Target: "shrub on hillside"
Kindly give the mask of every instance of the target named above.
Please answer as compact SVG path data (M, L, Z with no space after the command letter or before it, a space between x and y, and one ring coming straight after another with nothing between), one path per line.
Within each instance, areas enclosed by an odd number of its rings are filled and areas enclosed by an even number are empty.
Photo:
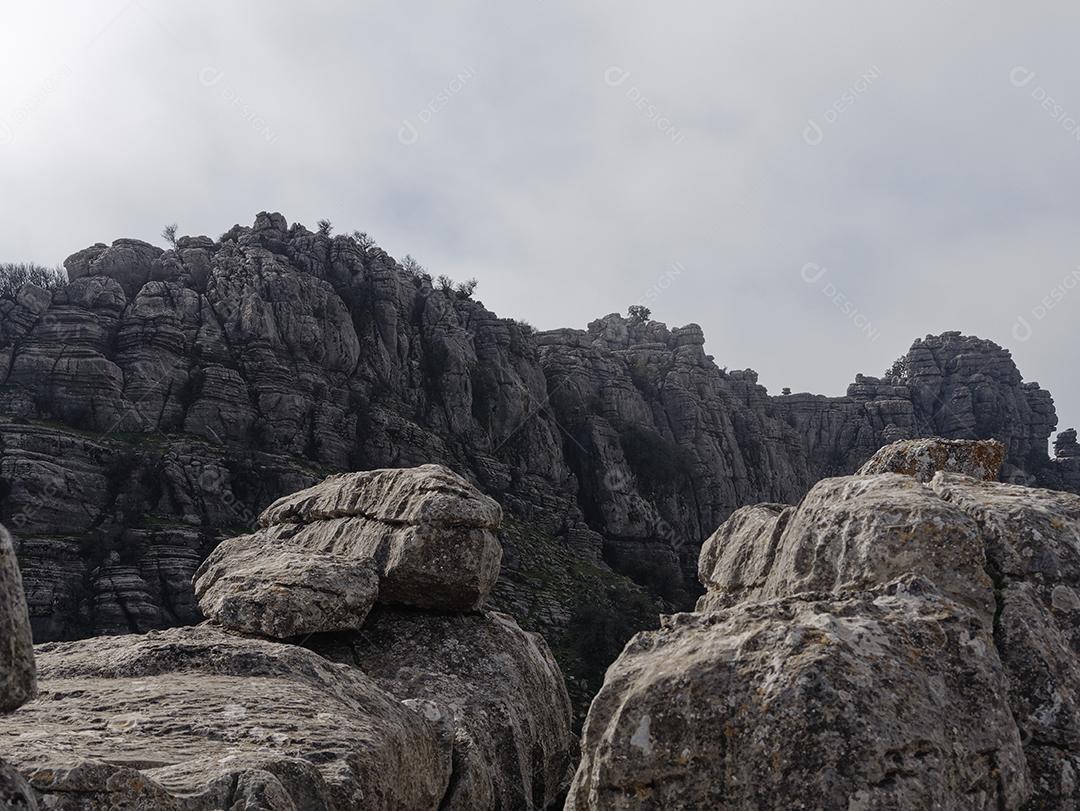
M22 286L29 283L47 290L52 290L67 283L67 278L65 273L60 267L50 268L32 263L0 263L0 298L14 299Z

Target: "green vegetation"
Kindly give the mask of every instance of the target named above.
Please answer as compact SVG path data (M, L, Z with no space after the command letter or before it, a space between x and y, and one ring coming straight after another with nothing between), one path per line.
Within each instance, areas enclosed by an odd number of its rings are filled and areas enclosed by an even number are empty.
M565 676L575 712L575 724L580 726L592 698L602 685L605 671L631 637L639 631L658 627L659 615L667 610L640 586L602 564L584 560L571 552L562 540L507 516L500 532L505 551L503 573L492 599L493 606L514 615L523 628L542 633Z

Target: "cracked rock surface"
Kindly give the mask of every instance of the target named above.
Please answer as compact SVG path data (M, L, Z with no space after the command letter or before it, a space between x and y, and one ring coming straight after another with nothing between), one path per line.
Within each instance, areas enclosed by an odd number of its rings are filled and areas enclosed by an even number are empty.
M196 591L213 620L194 627L38 645L40 695L0 723L0 752L10 768L0 766L0 791L7 789L8 772L41 807L75 811L263 809L267 811L350 811L354 809L540 809L552 807L568 785L573 747L570 701L562 674L545 642L504 614L483 610L483 600L498 575L499 506L463 480L439 466L340 476L275 503L262 517L263 530L222 543L201 571ZM430 595L402 608L400 597L419 583ZM272 534L281 526L303 527L299 534ZM305 545L313 539L333 539L326 549ZM376 606L386 589L393 599Z
M1070 809L1080 804L1080 631L1080 497L1073 494L994 482L939 470L928 483L896 472L827 479L815 485L797 507L766 504L739 509L704 545L700 570L706 591L695 613L666 617L659 631L639 633L610 669L585 723L581 761L567 807L578 809L698 807L763 808L796 797L809 808Z
M902 378L857 377L843 398L806 394L770 397L752 370L728 371L706 354L702 329L605 316L582 328L536 332L406 272L383 250L289 224L281 214L263 212L251 226L235 226L219 238L183 237L168 251L129 238L91 246L66 260L70 283L52 292L27 285L0 307L0 512L17 536L34 629L41 641L198 622L190 577L220 539L250 531L266 505L339 471L440 463L467 477L514 516L552 535L584 562L603 560L667 598L690 604L699 543L739 506L760 501L796 501L820 478L853 472L884 444L916 437L998 438L1006 450L1006 474L1080 490L1080 459L1066 442L1055 461L1044 450L1057 418L1048 392L1023 381L1007 351L989 341L949 332L914 342Z
M598 686L610 657L574 652L584 634L611 638L612 651L648 622L634 618L691 606L700 591L694 578L701 543L740 506L760 502L795 503L821 478L853 473L888 442L931 436L999 440L1005 448L1002 480L1080 492L1080 449L1064 434L1053 459L1045 451L1057 419L1050 393L1023 379L1006 348L952 331L915 340L896 376L857 376L842 397L802 393L771 397L752 370L728 369L738 353L707 354L703 329L606 315L581 328L537 331L409 272L384 251L344 235L318 234L275 213L263 212L217 237L185 236L167 251L130 238L92 245L66 260L70 283L50 292L28 285L0 302L0 517L14 533L35 638L41 642L196 624L202 619L191 577L221 540L256 531L258 515L276 500L345 471L441 464L475 484L502 507L508 520L498 534L504 555L495 603L552 642L565 669L576 671L579 710Z
M26 604L19 570L7 529L0 526L0 716L14 711L26 702L34 698L37 692L37 676ZM38 806L34 795L23 776L11 765L0 758L0 809L7 811L36 811Z

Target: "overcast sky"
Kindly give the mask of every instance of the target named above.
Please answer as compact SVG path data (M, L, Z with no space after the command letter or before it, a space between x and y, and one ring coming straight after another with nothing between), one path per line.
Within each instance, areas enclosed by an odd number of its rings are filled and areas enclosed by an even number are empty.
M2 8L0 39L0 259L55 263L88 244L128 236L159 243L161 227L176 221L181 233L217 235L267 209L309 225L326 216L339 231L366 230L398 258L410 252L435 274L479 278L478 298L500 315L522 318L541 328L575 326L644 299L668 325L700 322L720 366L755 368L767 387L841 394L856 372L880 374L916 337L955 328L1009 346L1023 374L1054 392L1062 429L1080 423L1080 348L1076 327L1080 303L1080 48L1080 5L1072 3L956 3L585 2L299 3L36 0Z

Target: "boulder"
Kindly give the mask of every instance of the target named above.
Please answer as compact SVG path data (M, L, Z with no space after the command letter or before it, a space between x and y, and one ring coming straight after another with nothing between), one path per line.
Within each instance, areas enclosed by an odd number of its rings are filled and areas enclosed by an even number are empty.
M867 475L890 472L913 476L921 482L928 482L936 472L943 471L964 474L981 480L992 481L997 479L1006 457L1005 445L996 440L959 440L934 437L898 441L881 448L859 469L858 474Z
M1080 802L1080 496L989 481L940 470L925 484L912 475L886 473L827 479L815 485L797 508L765 503L736 511L703 547L699 573L709 592L699 601L699 613L667 618L659 632L638 634L611 668L585 722L582 761L571 792L569 808L774 807L796 797L808 808L1075 808Z
M453 748L454 774L441 808L474 811L502 809L542 809L550 807L566 788L576 747L571 731L571 707L562 675L542 637L522 631L512 617L494 612L466 615L434 615L394 608L377 608L361 633L313 637L307 644L326 658L358 668L386 691L421 708L428 717L446 723Z
M995 612L992 582L985 569L983 542L977 523L956 506L938 497L931 489L909 476L892 473L871 476L850 476L823 480L813 487L798 507L777 512L776 504L738 510L706 544L703 566L715 555L716 560L705 582L709 590L698 601L698 611L722 607L744 599L765 600L806 592L844 592L880 586L904 574L924 574L946 594L974 609L989 624ZM776 514L770 525L768 514Z
M36 672L27 607L23 591L23 587L11 539L6 529L0 526L0 715L13 711L36 695ZM16 769L0 758L0 809L7 811L36 811L38 806L29 785Z
M502 515L499 505L452 471L440 465L423 465L415 468L377 470L331 476L318 485L275 501L260 516L257 536L273 544L307 552L327 553L372 562L380 575L378 602L438 610L459 611L479 609L498 577L502 549L495 533Z
M979 524L985 543L988 568L994 579L997 607L994 634L1009 682L1009 704L1024 738L1036 793L1036 808L1063 808L1080 806L1080 498L1072 494L997 483L982 484L954 474L938 474L930 484L937 494L966 512Z
M357 669L333 664L305 648L232 635L207 626L38 646L41 695L18 713L3 720L0 754L25 775L45 807L94 811L118 808L206 810L225 808L312 809L316 810L437 808L452 776L451 751L436 725L383 690Z
M318 632L360 629L376 598L379 581L371 562L333 554L309 552L265 543L256 535L245 535L222 542L199 569L195 577L196 595L203 613L228 629L283 639Z
M684 614L666 617L660 630L636 635L613 666L591 707L582 736L582 759L566 804L567 809L723 808L729 811L780 808L861 809L1017 809L1030 790L1021 737L1008 712L1006 682L990 631L974 613L939 595L927 580L908 576L875 590L850 595L810 594L764 602L751 602L708 614Z
M0 714L13 711L36 695L36 679L33 646L23 585L11 538L6 529L0 526Z

